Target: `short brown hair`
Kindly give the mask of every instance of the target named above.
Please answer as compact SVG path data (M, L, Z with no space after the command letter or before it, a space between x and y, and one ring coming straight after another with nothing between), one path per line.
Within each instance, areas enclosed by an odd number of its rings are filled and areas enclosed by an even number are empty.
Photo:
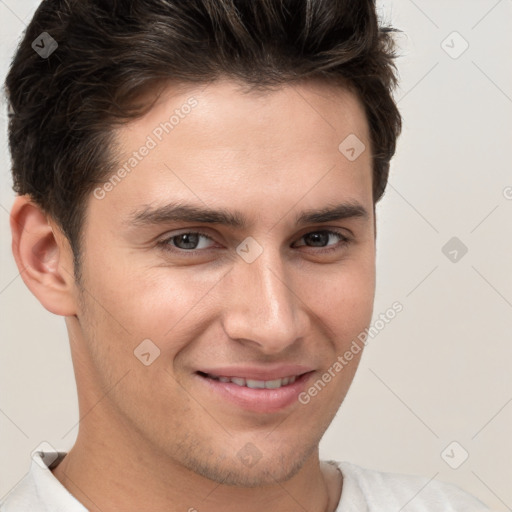
M375 205L385 190L391 160L401 128L401 117L391 94L396 85L395 48L391 33L397 29L379 26L374 0L46 0L41 3L27 29L14 57L6 82L6 91L10 102L9 143L12 159L13 187L17 194L27 194L58 223L69 240L75 257L75 270L79 270L80 238L87 198L96 184L104 182L116 165L112 150L114 126L143 114L150 106L137 104L136 99L162 81L171 80L178 83L208 83L220 77L230 77L256 88L272 87L309 78L347 84L358 96L364 106L369 126L373 160L373 199ZM45 31L58 43L58 48L44 59L31 46Z

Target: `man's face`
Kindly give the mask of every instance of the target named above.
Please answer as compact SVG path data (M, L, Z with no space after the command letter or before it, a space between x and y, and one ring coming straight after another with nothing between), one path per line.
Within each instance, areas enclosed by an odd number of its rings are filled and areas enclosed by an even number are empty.
M241 92L233 82L221 81L182 92L170 88L146 116L121 128L116 135L122 150L117 178L90 196L84 229L82 294L78 322L69 321L81 405L86 411L95 406L93 417L105 443L133 454L134 462L142 453L176 463L215 481L238 485L259 486L293 476L315 453L321 438L347 393L361 354L333 373L333 365L371 321L375 282L375 250L370 141L363 108L349 92L317 83L288 86L263 94ZM331 368L331 380L305 404L298 399ZM178 220L176 213L190 214L185 207L227 213L227 220L213 214ZM342 206L346 206L327 219L309 215ZM339 145L352 133L367 146L363 153L353 137L339 149ZM295 382L279 381L279 377L296 377ZM80 428L93 429L85 419Z

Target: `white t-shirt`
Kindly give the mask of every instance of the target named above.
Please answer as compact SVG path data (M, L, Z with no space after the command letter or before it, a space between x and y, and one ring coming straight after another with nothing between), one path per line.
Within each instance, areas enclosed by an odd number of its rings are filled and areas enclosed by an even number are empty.
M395 474L363 468L351 463L329 461L339 467L343 475L343 483L342 494L336 512L482 512L491 510L474 497L456 486L418 476ZM41 452L36 452L33 457L30 470L12 491L8 494L0 505L0 512L87 512L86 508L57 480L43 459ZM50 467L56 467L67 452L53 452ZM48 450L44 458L48 460Z

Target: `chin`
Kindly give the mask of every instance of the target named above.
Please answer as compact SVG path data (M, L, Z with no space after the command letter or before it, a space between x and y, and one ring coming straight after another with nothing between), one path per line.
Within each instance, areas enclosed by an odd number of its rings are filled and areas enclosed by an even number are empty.
M274 452L271 459L248 448L244 453L242 448L235 458L227 457L221 458L216 461L202 459L202 460L187 458L184 465L193 472L220 484L238 487L260 487L285 482L297 474L311 455L315 450L314 446L308 453L296 450L286 454Z

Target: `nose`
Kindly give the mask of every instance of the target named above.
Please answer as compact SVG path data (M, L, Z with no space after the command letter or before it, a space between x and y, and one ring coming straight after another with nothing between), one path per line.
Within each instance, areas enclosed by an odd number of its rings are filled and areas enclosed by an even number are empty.
M310 325L307 306L301 299L296 280L291 279L292 272L286 265L277 251L266 249L254 262L248 263L240 259L225 279L223 292L226 298L223 319L224 328L229 338L257 347L260 352L269 355L281 353L304 337Z

